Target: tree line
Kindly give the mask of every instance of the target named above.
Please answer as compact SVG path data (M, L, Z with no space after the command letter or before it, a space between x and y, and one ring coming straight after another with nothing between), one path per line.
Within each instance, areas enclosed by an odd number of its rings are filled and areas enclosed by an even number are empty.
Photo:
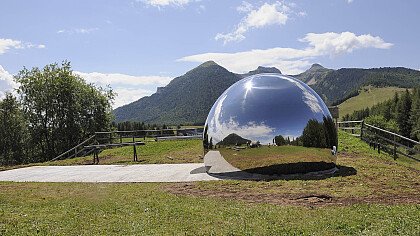
M283 136L279 135L274 137L273 141L277 146L288 145L301 146L308 147L327 148L331 148L338 145L338 138L334 122L331 117L325 117L324 115L322 123L314 119L310 119L307 123L305 127L301 136L291 139L288 137L284 138Z
M41 162L49 160L84 140L96 131L106 131L111 128L112 114L112 104L115 94L110 88L102 88L88 83L79 76L73 73L69 62L65 61L60 64L50 64L41 69L36 67L31 69L24 68L15 75L14 79L18 86L15 94L7 93L5 98L0 101L0 165L10 165L34 162Z
M371 108L367 108L355 111L350 115L349 114L343 117L343 121L352 120L360 120L364 119L366 123L367 123L398 133L402 135L416 140L420 140L420 87L413 89L411 92L407 90L401 94L395 93L393 98L384 102L375 105Z
M112 122L112 127L117 130L121 131L125 131L144 130L151 130L170 129L180 129L182 125L174 126L176 127L170 126L168 126L164 124L145 124L144 122L134 121L125 121L123 122Z

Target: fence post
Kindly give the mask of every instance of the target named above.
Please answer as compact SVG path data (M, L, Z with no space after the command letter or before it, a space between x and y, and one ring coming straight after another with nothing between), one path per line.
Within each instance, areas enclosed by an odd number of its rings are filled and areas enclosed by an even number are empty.
M362 120L361 125L361 129L360 133L361 131L360 136L361 140L363 140L363 134L364 124L364 120Z
M397 153L396 150L397 152L396 148L397 150L396 143L396 136L397 135L393 134L394 148L393 152L394 156L394 160L395 159L397 158Z
M134 160L132 161L137 162L138 161L136 147L135 143L133 146L133 158Z
M112 132L110 132L109 138L109 142L111 145L112 141Z

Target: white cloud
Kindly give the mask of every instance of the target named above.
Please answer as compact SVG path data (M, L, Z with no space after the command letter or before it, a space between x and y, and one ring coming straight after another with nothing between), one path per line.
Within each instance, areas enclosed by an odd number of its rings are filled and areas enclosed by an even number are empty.
M259 7L260 8L255 9L253 5L247 2L242 2L242 4L237 7L237 11L248 13L240 22L236 27L234 31L226 34L220 33L215 36L215 40L223 40L224 44L233 41L240 41L245 39L245 33L250 30L264 27L272 25L284 25L287 21L291 12L290 7L286 4L282 2L276 2L272 4L266 3Z
M349 4L353 2L353 0L347 0L347 4L348 2Z
M301 11L297 13L298 16L303 17L307 16L307 13L305 11Z
M240 136L249 138L252 141L259 141L264 144L268 144L271 140L271 138L275 129L263 123L248 122L247 124L241 125L236 121L234 117L230 117L227 119L223 118L223 103L227 96L225 91L217 102L215 109L214 115L209 122L209 128L212 129L213 136L212 137L215 143L222 141L224 137L228 136L230 134L234 133ZM223 120L228 120L228 122L223 122Z
M127 85L131 86L150 85L164 86L170 82L172 78L164 76L135 76L123 74L115 73L108 73L110 74L96 72L86 73L75 71L74 73L79 75L83 78L90 83L94 83L100 85Z
M235 9L239 12L243 12L246 13L252 11L253 9L253 5L251 3L244 1Z
M242 73L247 72L261 66L277 67L283 72L287 74L296 74L301 72L311 64L314 58L324 56L334 57L341 54L350 53L357 49L370 48L386 49L391 48L393 44L385 42L382 38L373 36L369 34L359 35L349 32L336 33L332 32L318 34L314 33L309 33L303 38L298 40L309 45L305 48L299 49L278 47L267 49L256 49L233 53L207 53L192 55L178 59L178 61L201 62L212 60L232 71L238 73Z
M38 48L42 49L45 48L45 45L41 44L39 45L26 42L18 41L20 40L6 39L0 38L0 55L6 53L8 50L13 49L19 49L34 48Z
M20 41L9 39L0 39L0 54L3 54L8 50L12 48L22 48L22 42Z
M171 5L174 6L181 6L189 4L189 3L193 1L190 0L137 0L137 2L141 1L148 5L156 7L163 7Z
M375 37L368 34L356 36L354 33L348 32L337 33L331 32L321 34L309 33L303 38L299 40L302 42L307 42L311 46L314 54L319 54L323 55L328 54L332 56L339 55L345 53L351 53L354 49L369 48L373 48L386 49L390 48L393 44L384 42L384 40L379 37Z
M117 94L117 96L114 102L113 107L115 108L128 104L141 98L145 96L149 96L156 92L156 91L137 88L126 88L116 87L118 88L114 88L114 90Z
M89 34L95 31L99 30L100 29L96 27L94 28L83 28L67 29L62 29L57 31L58 34L70 34L68 35L77 34Z
M93 83L100 86L104 87L110 85L113 90L118 94L115 100L114 108L124 105L137 100L144 96L148 96L154 93L157 87L166 86L172 79L171 77L163 76L135 76L123 74L115 73L108 73L110 74L96 72L86 73L75 71L74 73L85 79L89 83Z
M8 92L12 92L13 90L13 89L17 88L17 84L13 81L13 75L12 75L8 72L0 65L0 99L2 99L5 97L5 93Z

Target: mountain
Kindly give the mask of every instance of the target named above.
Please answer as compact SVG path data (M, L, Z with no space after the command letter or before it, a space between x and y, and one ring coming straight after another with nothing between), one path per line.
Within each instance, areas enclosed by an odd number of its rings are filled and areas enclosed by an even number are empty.
M281 74L281 71L278 69L274 67L264 67L260 66L255 70L249 71L249 72L245 74L243 74L239 75L243 78L253 75L263 73L277 73Z
M311 68L304 72L294 76L297 78L305 82L319 94L327 104L338 104L351 97L356 96L359 92L359 90L365 86L371 85L375 87L390 87L411 88L420 86L420 71L410 69L401 67L391 67L367 69L351 68L344 68L336 70L327 69L318 64L314 64Z
M231 85L244 77L260 73L281 73L277 68L258 67L257 69L244 74L236 74L231 72L212 61L209 61L202 64L183 75L173 79L167 86L158 88L156 93L150 96L142 98L134 102L118 108L114 110L115 118L115 122L130 121L140 121L151 124L203 124L212 106L219 96ZM390 68L375 68L371 69L345 68L336 70L325 68L318 64L314 64L306 71L300 74L293 76L308 84L321 96L328 105L334 104L338 104L351 97L356 96L363 87L370 85L376 87L389 87L412 88L420 85L420 71L400 67Z
M251 143L251 140L246 139L234 133L232 133L227 136L221 141L218 143L216 144L218 145L222 145L226 146L233 145L241 145L249 143Z
M334 70L325 68L319 64L313 64L308 70L298 75L294 76L296 78L301 80L307 84L310 85L316 84L318 80L320 80L324 79L327 74Z
M183 75L172 80L166 87L158 89L158 92L150 96L142 98L134 102L114 110L115 117L117 122L130 120L135 121L142 121L146 123L167 124L185 124L204 123L209 111L216 100L228 87L242 78L242 77L229 71L212 61L208 61L195 68Z

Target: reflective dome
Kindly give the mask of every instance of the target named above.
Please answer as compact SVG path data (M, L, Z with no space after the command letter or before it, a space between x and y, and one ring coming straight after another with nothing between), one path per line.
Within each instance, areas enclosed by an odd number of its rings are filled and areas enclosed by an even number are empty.
M230 86L218 99L209 112L204 129L203 142L205 153L205 163L207 171L211 174L239 171L269 175L279 175L315 172L334 169L336 160L337 132L329 110L319 96L308 86L302 82L291 77L279 74L257 74L243 79Z

